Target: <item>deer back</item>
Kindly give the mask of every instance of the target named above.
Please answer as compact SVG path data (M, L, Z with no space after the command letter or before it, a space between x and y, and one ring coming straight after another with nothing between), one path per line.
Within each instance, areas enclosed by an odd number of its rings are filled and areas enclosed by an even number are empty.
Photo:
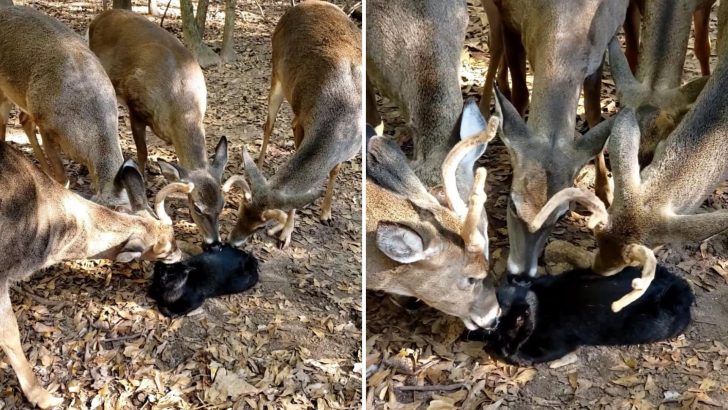
M82 38L55 19L31 8L15 6L0 8L0 92L32 117L44 136L48 136L65 152L75 160L87 166L99 192L98 201L110 205L124 205L126 201L122 192L114 191L113 179L123 160L117 132L118 124L116 101L112 85L98 60L85 44Z

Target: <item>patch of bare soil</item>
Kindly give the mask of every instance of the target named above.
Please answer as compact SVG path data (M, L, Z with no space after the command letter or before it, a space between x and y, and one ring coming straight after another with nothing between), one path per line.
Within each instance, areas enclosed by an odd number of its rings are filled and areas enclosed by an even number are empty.
M262 260L260 283L246 293L207 301L197 314L172 321L160 315L146 293L153 265L147 263L117 264L106 261L87 261L61 264L35 275L34 279L18 284L11 296L27 355L43 385L67 399L63 408L82 409L254 409L357 408L361 402L361 291L361 157L344 164L337 180L331 226L322 225L318 220L319 202L300 211L290 247L281 252L273 239L260 232L245 248ZM210 155L222 134L229 138L230 160L224 178L241 171L243 144L255 158L260 147L270 81L270 33L290 2L238 0L235 45L239 61L205 70L208 92L208 107L205 121ZM101 1L85 2L29 1L30 5L60 19L81 34L101 8ZM290 106L283 104L263 171L268 177L294 154ZM21 393L16 377L5 358L0 355L0 409L31 409ZM178 239L199 245L200 238L184 204L173 200L171 210ZM211 0L205 39L217 52L221 48L224 2ZM151 159L175 160L174 149L147 132ZM74 191L90 193L87 171L74 163L67 163ZM239 195L234 193L220 218L223 239L234 226ZM32 154L14 113L8 140L32 159ZM121 145L126 156L136 156L126 112L120 118ZM166 28L180 36L179 2L174 0L163 23ZM154 165L147 170L150 197L166 182ZM134 1L135 11L146 14L146 1ZM167 2L159 2L163 11Z
M368 371L366 403L369 408L398 409L509 408L513 409L564 408L650 409L655 408L728 408L728 233L703 242L676 246L668 245L657 253L658 261L668 265L690 282L696 295L692 323L683 336L666 342L622 348L593 347L578 349L576 362L553 370L546 364L530 368L520 368L495 361L483 352L483 343L459 341L459 337L464 328L460 321L425 306L410 311L393 298L384 294L368 292L366 358ZM504 275L508 244L505 216L511 175L508 153L500 140L496 139L488 147L488 151L481 163L488 168L487 209L490 223L491 255L491 271L496 278ZM487 45L487 20L479 1L468 0L471 17L461 75L464 96L479 96L489 56ZM558 224L550 240L566 240L592 250L596 246L585 220L576 213L572 213ZM381 105L388 135L397 135L406 131L395 107L385 99ZM602 105L605 117L613 115L617 109L614 85L606 69L603 88ZM723 184L706 200L702 211L728 208L728 184ZM692 54L692 40L687 58L685 80L699 76L698 62ZM593 182L593 167L587 167L578 179L580 186ZM711 19L711 36L715 39L716 19L714 14ZM579 124L584 129L583 106L579 106Z

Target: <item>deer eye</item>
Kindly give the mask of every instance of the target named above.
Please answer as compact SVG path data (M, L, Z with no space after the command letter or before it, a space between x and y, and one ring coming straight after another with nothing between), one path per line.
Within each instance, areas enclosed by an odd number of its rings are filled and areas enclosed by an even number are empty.
M198 214L202 215L203 213L203 212L197 204L193 204L194 211Z

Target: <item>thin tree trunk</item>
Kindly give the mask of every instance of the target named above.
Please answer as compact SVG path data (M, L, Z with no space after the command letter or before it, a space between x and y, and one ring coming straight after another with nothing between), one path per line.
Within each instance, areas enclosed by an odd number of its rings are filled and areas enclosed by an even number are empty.
M160 11L157 4L157 0L148 0L148 4L149 14L154 16L158 16L160 15Z
M131 0L113 0L112 7L115 9L123 9L130 10L132 9L132 5Z
M225 17L223 37L223 43L221 53L220 52L222 60L226 62L235 61L237 58L234 48L234 30L236 13L235 12L236 0L225 0Z
M0 6L12 6L13 4L12 0L0 0Z
M196 19L197 29L200 34L200 38L203 38L205 30L206 20L209 0L199 0L197 6Z
M188 48L202 68L207 67L219 63L220 59L218 55L211 49L202 42L202 37L198 29L191 0L180 0L180 4L183 29L183 38Z

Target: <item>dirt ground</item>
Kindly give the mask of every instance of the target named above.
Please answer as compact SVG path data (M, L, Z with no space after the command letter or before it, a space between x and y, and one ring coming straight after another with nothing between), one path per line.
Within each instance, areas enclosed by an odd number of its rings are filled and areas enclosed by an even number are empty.
M651 345L619 348L593 347L579 349L577 362L553 369L544 364L531 368L521 368L494 361L484 352L482 343L460 341L459 337L464 328L459 319L448 317L429 307L408 310L386 294L367 292L367 322L366 363L368 376L366 402L369 408L396 409L508 408L513 409L562 408L650 409L655 408L728 408L728 233L703 242L677 246L669 245L657 253L660 262L668 265L691 283L696 295L692 324L682 336L670 341ZM488 169L487 189L491 244L491 269L496 278L504 274L508 249L505 215L511 175L508 153L499 139L489 145L483 163ZM487 20L479 1L469 0L471 18L463 61L461 77L464 96L479 96L487 64ZM560 239L572 242L591 250L596 244L582 217L572 214L559 223L550 240ZM389 136L406 131L396 108L385 99L381 108ZM607 69L602 99L604 117L613 115L617 108L613 85ZM703 205L704 210L728 208L728 184L722 184ZM696 77L700 72L690 44L684 80ZM580 176L580 185L588 184L593 177L593 167L587 167ZM583 107L579 106L578 126L584 128ZM713 14L711 26L713 40L716 32L716 18Z
M158 313L146 293L153 265L148 263L117 264L104 261L65 263L36 274L32 280L18 284L11 296L26 353L43 385L66 399L63 409L254 409L357 408L361 402L362 322L361 283L361 160L359 156L342 167L335 192L332 224L326 227L317 220L320 201L300 211L290 247L281 252L273 239L260 232L245 248L262 260L260 283L247 293L211 300L191 316L170 320ZM279 17L290 4L289 0L238 0L235 45L239 61L205 70L208 92L208 106L205 120L209 154L223 134L230 141L229 163L224 178L240 171L242 144L257 158L267 106L271 54L269 38ZM28 1L30 5L55 16L81 34L101 8L101 0L91 1ZM293 154L290 106L283 104L263 171L268 177ZM10 365L0 355L0 409L29 409ZM170 201L178 239L198 245L201 241L182 201ZM211 0L205 39L218 52L221 46L224 2ZM221 233L225 239L235 223L239 196L236 192L227 203L221 218ZM175 160L174 150L147 132L151 159ZM90 193L88 174L76 164L67 163L74 191ZM120 110L120 131L125 157L136 155L127 115ZM8 140L32 158L31 151L14 114ZM180 36L179 2L173 1L163 26ZM150 198L165 182L158 169L148 168ZM146 14L146 0L134 0L135 11ZM163 11L168 2L158 1Z

